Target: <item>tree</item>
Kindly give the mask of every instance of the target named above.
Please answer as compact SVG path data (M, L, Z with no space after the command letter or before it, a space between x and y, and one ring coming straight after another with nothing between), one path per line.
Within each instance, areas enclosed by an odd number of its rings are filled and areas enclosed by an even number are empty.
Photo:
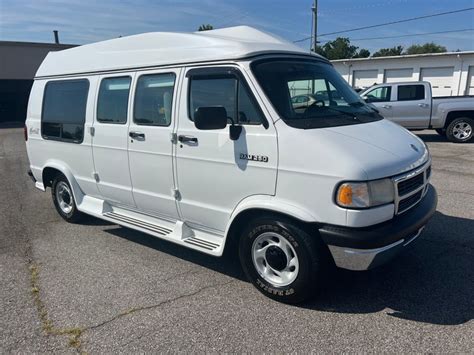
M390 48L384 48L380 49L372 55L374 57L393 56L402 55L403 51L403 46L399 46L401 45Z
M360 49L358 53L353 57L356 58L366 58L370 57L371 54L369 50L365 49Z
M426 43L422 45L413 45L407 48L405 54L414 54L435 53L442 53L447 51L446 47L430 42L431 43Z
M202 31L213 30L213 26L209 24L203 24L199 26L198 31Z
M359 58L366 57L370 56L370 52L364 48L359 51L357 46L351 45L349 38L339 37L334 40L326 42L323 46L316 46L315 52L325 57L330 60L340 59Z

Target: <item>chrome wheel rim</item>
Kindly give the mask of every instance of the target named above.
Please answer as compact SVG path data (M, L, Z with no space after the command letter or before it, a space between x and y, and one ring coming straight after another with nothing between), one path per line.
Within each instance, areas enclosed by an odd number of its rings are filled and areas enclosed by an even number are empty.
M61 181L56 185L56 199L60 208L63 213L68 214L72 211L73 207L73 200L72 193L69 187L65 182Z
M454 126L453 131L453 136L458 139L461 140L465 140L470 138L472 134L472 128L470 124L466 122L461 121Z
M275 286L286 286L294 282L298 275L299 267L299 261L295 250L289 241L279 234L274 232L265 232L257 237L253 243L252 248L252 259L255 267L259 275L267 282Z

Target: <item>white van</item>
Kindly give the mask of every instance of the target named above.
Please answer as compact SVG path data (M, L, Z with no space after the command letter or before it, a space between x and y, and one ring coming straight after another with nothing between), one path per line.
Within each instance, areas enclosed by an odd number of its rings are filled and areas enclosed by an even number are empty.
M85 213L210 255L222 256L225 245L237 245L242 265L249 279L263 293L277 300L294 303L311 297L329 265L355 270L365 270L383 263L416 238L436 209L437 197L434 188L429 184L431 159L426 144L405 129L384 119L358 96L324 58L311 54L281 39L247 26L193 33L149 33L106 41L48 54L38 71L31 92L25 129L31 176L40 191L51 187L53 201L59 214L68 222L77 222ZM294 102L310 96L307 106Z

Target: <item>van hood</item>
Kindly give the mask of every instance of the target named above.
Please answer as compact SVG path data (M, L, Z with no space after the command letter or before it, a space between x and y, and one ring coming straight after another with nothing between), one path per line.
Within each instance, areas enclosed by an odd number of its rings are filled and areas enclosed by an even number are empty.
M427 148L423 141L415 135L404 128L390 121L384 119L379 121L363 124L330 128L325 129L339 141L344 141L344 146L352 151L355 156L361 163L369 179L375 179L383 177L396 175L413 169L419 166L428 160L429 153Z
M306 156L306 169L311 170L315 173L322 174L330 170L335 175L349 179L365 179L370 180L394 176L413 169L426 162L429 158L429 152L422 140L404 128L383 118L383 120L368 123L326 128L301 130L296 128L293 142L302 156ZM308 145L314 147L307 156ZM281 163L286 166L284 158ZM283 151L280 155L286 156Z

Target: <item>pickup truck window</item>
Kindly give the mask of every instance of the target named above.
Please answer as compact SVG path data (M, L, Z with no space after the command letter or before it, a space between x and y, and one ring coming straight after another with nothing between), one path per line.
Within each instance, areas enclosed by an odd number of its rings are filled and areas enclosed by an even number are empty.
M112 78L106 78L101 81L97 104L97 121L102 123L121 124L125 124L127 121L128 106L131 77L114 77Z
M425 96L425 89L424 85L399 85L398 88L398 101L424 100Z
M74 143L82 143L84 134L84 124L85 120L87 99L89 88L89 81L85 79L69 80L51 81L46 84L44 93L42 110L41 125L41 131L43 138L48 139Z
M137 125L156 126L169 126L171 123L171 116L172 104L175 81L175 73L165 73L163 74L152 74L140 76L137 83L134 102L134 121Z
M286 124L295 128L308 129L358 124L376 121L383 119L377 112L368 106L350 87L335 70L331 65L317 60L309 59L268 59L255 61L251 66L253 72L268 98ZM309 100L301 102L294 97L305 95Z
M370 91L365 94L366 97L368 102L385 102L390 101L391 95L391 87L389 86L381 86L383 87L378 87Z

